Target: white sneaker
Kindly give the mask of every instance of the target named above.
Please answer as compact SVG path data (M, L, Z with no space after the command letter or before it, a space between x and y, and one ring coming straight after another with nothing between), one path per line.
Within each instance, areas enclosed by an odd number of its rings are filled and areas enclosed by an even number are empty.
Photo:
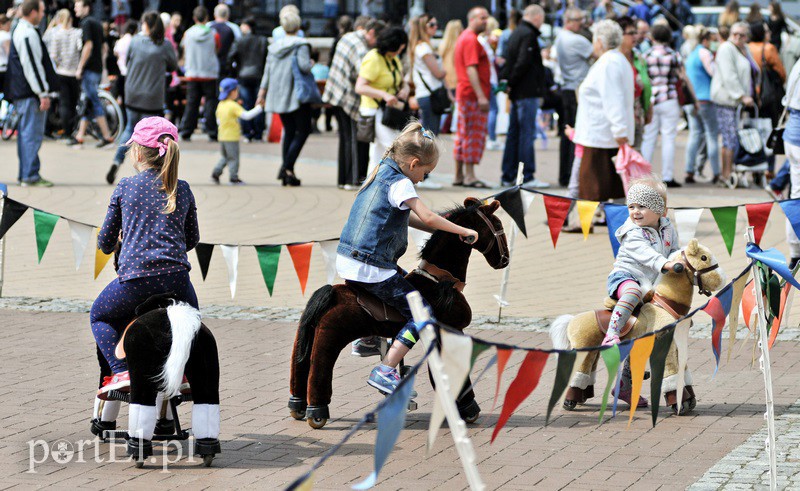
M348 191L355 191L361 188L359 187L361 186L350 184L344 184L342 187L343 190Z
M542 189L549 188L551 185L548 183L539 180L535 178L531 180L524 183L523 186L526 186L537 189Z
M495 140L489 140L486 145L487 150L503 150L504 146L502 142Z
M420 189L436 190L440 190L444 187L440 184L432 181L433 180L427 179L429 180L424 180L416 184L416 187Z

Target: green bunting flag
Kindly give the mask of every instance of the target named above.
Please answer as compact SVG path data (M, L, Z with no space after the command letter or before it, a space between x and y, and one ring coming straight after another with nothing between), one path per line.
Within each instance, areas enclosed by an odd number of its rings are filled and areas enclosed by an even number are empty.
M59 216L55 215L35 209L34 210L34 219L35 233L37 245L38 257L38 262L40 263L48 244Z
M272 246L255 246L262 274L270 295L272 297L281 249L281 245L274 245Z
M672 343L675 330L674 327L656 336L653 348L650 357L651 381L651 396L653 400L651 404L651 412L653 427L656 423L660 404L659 401L660 397L666 358Z
M738 207L736 206L731 206L727 207L709 208L716 222L727 248L729 255L732 255L732 250L734 242L736 227L736 222Z
M481 343L476 340L473 340L472 351L470 362L470 370L474 365L476 360L479 355L490 348L491 345Z
M559 352L555 378L552 392L548 404L546 416L545 427L549 422L549 418L554 407L566 389L568 385L577 354L575 351Z
M615 379L620 363L620 350L618 345L613 345L613 346L600 352L607 369L607 372L609 377L607 385L602 399L599 418L599 422L602 423L604 414L607 407L608 399L611 389L615 384Z

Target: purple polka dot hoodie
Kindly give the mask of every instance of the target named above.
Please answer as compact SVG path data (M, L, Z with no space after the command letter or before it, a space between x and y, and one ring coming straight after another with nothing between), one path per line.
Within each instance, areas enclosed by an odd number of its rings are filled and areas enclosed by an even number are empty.
M118 273L120 283L132 279L162 275L191 269L187 254L200 241L195 199L187 182L178 179L176 209L170 214L161 213L166 201L166 193L160 189L162 185L156 169L147 169L134 176L122 179L113 192L103 225L98 235L98 246L105 254L110 254L116 245L120 229L123 236Z

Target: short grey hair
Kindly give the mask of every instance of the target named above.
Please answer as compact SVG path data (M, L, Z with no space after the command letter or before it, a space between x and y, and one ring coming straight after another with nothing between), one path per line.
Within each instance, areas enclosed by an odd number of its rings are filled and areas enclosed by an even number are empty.
M532 4L527 6L524 10L523 17L533 18L539 16L545 16L545 11L541 6L537 4Z
M750 32L750 26L747 22L741 21L738 22L734 23L731 27L730 32L732 33L734 28L743 28L749 36Z
M623 33L622 29L616 21L608 19L604 19L594 24L592 31L595 40L599 40L604 48L607 50L618 48L621 44Z
M214 16L220 18L228 20L230 13L229 7L225 4L221 3L216 5L213 12Z
M280 16L280 24L284 30L288 34L293 34L300 30L301 24L301 20L300 16L296 13L292 11L284 11Z

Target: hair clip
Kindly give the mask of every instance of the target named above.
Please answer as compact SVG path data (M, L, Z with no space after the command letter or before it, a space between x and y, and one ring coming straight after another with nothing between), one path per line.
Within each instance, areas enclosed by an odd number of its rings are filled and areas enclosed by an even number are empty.
M431 131L424 128L425 127L420 127L420 132L422 136L431 140L434 140L434 136L432 132Z

